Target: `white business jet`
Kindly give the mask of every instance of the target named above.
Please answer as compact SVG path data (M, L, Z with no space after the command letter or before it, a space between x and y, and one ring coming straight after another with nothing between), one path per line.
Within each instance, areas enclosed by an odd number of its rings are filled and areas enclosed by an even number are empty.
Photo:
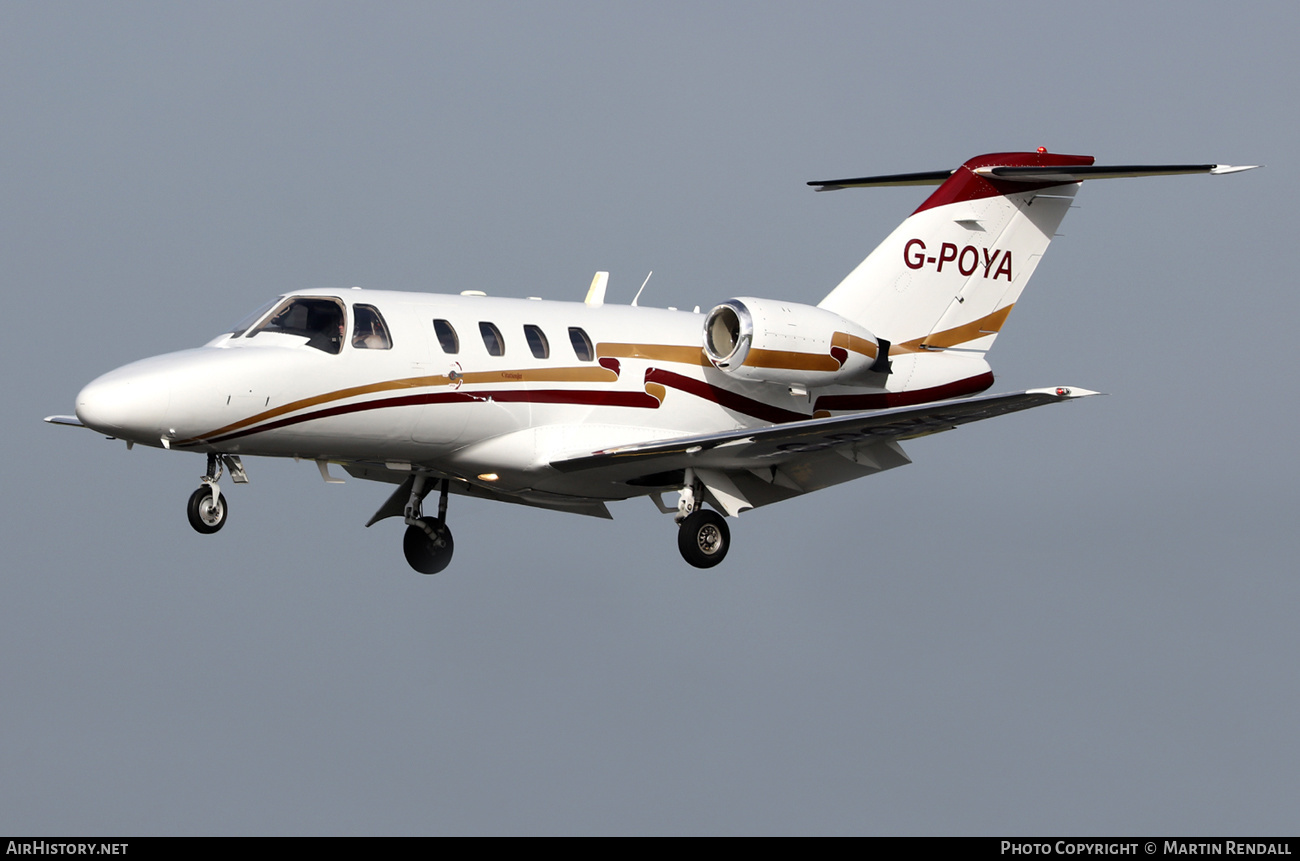
M51 416L47 422L83 426L125 442L206 454L208 471L187 505L190 523L200 533L215 533L225 524L230 503L217 484L224 471L237 483L248 481L241 458L250 455L314 459L327 482L333 463L354 477L398 486L367 524L398 516L406 525L404 552L413 569L430 575L446 568L455 547L446 521L449 495L460 494L605 518L609 502L645 495L678 522L678 549L689 564L706 568L723 561L731 543L725 517L911 462L899 443L982 419L1096 394L1066 385L983 396L994 380L985 357L1085 179L1194 173L1223 174L1250 168L1215 165L1095 166L1092 158L1039 151L983 155L952 170L809 183L819 191L871 186L938 185L924 203L817 305L745 296L727 300L705 314L603 304L607 274L598 273L582 303L353 289L301 291L278 297L202 347L145 359L100 376L78 393L75 416ZM425 499L436 490L436 516L425 515Z

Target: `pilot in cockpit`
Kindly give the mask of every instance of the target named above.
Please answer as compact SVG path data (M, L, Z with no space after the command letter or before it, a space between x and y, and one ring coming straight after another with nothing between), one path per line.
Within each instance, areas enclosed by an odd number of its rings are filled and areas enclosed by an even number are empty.
M341 349L345 323L341 308L329 301L317 301L307 305L307 316L305 328L310 334L308 345L336 355Z

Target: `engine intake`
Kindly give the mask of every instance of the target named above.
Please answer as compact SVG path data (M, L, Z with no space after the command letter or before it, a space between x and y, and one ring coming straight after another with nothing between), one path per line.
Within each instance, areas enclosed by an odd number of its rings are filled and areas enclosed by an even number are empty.
M704 352L714 367L744 379L793 385L816 386L861 382L867 374L888 372L888 345L863 327L832 312L812 306L746 297L729 300L713 308L705 318L703 332Z

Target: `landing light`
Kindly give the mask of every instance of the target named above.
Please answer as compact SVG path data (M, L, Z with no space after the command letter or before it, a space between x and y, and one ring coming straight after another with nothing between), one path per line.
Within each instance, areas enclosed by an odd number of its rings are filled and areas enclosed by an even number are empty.
M499 478L498 474L494 473L484 473L478 475L477 478L483 481L490 482L496 482Z

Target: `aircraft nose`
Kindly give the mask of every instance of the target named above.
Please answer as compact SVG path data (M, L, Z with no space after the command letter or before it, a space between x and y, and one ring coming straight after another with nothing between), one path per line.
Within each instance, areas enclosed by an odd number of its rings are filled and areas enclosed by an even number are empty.
M139 371L128 365L97 378L82 389L76 400L76 414L83 424L107 435L135 441L157 443L161 435L170 398L170 387L157 375Z

